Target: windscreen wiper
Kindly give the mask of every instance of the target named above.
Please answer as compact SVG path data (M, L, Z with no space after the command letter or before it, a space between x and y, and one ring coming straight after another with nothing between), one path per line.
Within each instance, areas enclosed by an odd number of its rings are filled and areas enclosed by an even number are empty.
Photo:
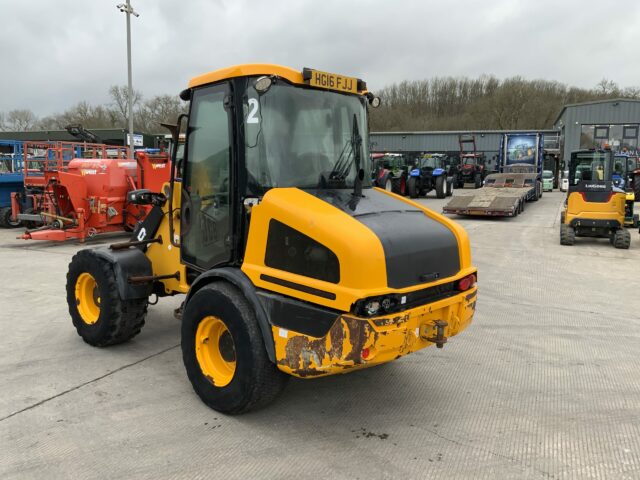
M354 195L361 196L362 186L361 157L361 152L362 138L359 132L358 124L356 115L354 114L353 128L351 137L346 143L336 163L327 180L327 188L344 188L346 180L355 161L356 170L357 174L354 183Z

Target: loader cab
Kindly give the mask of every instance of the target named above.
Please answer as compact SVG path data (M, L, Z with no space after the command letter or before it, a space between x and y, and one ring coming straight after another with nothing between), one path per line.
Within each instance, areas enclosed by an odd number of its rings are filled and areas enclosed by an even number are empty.
M342 82L353 82L350 92L333 88L318 88L310 83L312 73L306 69L302 76L283 69L280 74L264 75L257 74L223 78L196 79L185 94L191 102L186 132L183 169L181 209L181 253L183 262L197 272L225 265L241 264L249 225L251 206L257 204L268 191L275 188L296 188L304 190L335 189L354 191L372 188L367 135L367 97L358 91L357 80L343 78Z

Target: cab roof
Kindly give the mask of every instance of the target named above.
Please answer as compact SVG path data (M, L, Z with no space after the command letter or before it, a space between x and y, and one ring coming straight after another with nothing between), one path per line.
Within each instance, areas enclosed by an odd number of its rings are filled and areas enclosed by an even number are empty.
M305 83L301 72L288 67L274 64L241 64L212 71L195 77L190 80L188 87L193 88L231 78L246 76L267 75L275 75L284 78L292 83L301 84Z

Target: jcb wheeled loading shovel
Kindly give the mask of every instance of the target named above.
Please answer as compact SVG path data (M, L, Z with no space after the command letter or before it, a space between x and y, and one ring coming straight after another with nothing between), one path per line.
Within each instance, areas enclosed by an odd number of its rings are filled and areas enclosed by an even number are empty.
M67 298L73 322L80 336L91 345L106 346L132 339L143 326L150 298L186 294L182 310L181 346L185 368L195 391L206 404L223 413L238 414L266 404L277 396L289 375L308 378L347 372L384 363L434 344L440 347L470 324L475 310L477 269L472 265L468 234L456 223L413 202L369 185L367 106L380 103L358 79L306 69L301 72L276 65L239 65L194 78L180 98L190 101L184 161L177 163L174 147L171 179L161 193L130 191L129 202L154 206L147 217L136 229L130 241L102 249L80 251L71 262L67 279ZM297 120L316 118L321 113L321 124ZM180 126L173 130L174 139L179 139Z

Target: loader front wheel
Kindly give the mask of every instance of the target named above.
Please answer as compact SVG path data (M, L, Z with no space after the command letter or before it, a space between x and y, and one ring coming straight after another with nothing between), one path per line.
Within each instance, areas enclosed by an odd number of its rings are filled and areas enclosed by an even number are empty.
M195 391L204 403L215 410L228 414L239 414L262 407L274 400L283 389L288 378L269 360L261 331L254 312L241 292L228 283L215 282L199 289L187 303L183 312L181 343L185 369Z
M85 342L93 346L102 347L122 343L129 340L139 333L144 324L149 299L122 300L118 292L116 278L112 265L104 259L95 254L92 250L82 250L73 257L68 270L66 287L68 308L77 332Z

